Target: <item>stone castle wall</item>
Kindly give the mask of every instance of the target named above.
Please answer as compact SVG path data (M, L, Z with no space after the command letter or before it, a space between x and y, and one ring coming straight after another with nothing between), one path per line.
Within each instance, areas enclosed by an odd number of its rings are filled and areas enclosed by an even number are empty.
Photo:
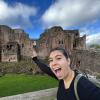
M93 72L100 72L100 62L99 64L100 58L100 51L96 51L86 50L86 35L85 35L82 37L80 37L80 34L78 30L63 30L61 27L57 26L51 28L44 31L45 32L41 34L39 39L37 40L31 40L27 34L21 29L11 29L10 27L2 25L0 25L0 61L4 62L5 61L17 61L22 58L20 57L23 56L23 58L30 57L31 57L32 52L35 48L37 50L38 54L41 58L45 58L47 57L50 50L51 49L56 47L60 47L64 48L68 51L71 56L71 66L76 67L84 71Z
M41 57L42 56L47 56L47 55L50 50L51 49L56 47L60 47L64 48L69 51L70 54L72 50L78 48L85 49L86 47L86 36L80 37L79 32L78 30L64 30L60 27L53 27L53 28L46 30L45 31L40 37L40 38L37 42L37 48L39 47L38 51Z
M95 50L88 49L82 50L76 49L78 50L74 50L72 53L72 66L75 68L77 68L83 71L84 72L96 75L99 73L100 73L100 49L99 51Z
M1 61L18 61L18 56L30 57L32 53L33 49L33 45L34 41L29 38L28 34L27 34L21 29L12 29L9 27L4 25L0 25L0 47L1 45L0 51L0 55ZM19 48L17 47L16 49L16 46L19 46ZM15 60L13 59L14 57L15 59Z
M86 36L80 37L79 32L78 30L64 30L60 27L55 26L50 29L45 30L45 32L41 34L40 39L39 39L36 41L30 40L29 36L21 29L11 29L11 28L7 26L1 25L0 28L0 43L2 48L1 51L1 58L2 60L3 61L5 60L3 59L2 58L6 58L4 57L5 55L5 50L7 54L8 52L8 56L10 50L6 50L7 46L12 46L12 44L9 43L13 43L13 47L14 49L14 43L17 43L18 44L20 49L20 53L15 52L17 53L15 54L12 49L11 51L13 53L17 56L18 55L24 56L26 57L30 57L34 48L33 49L34 42L36 42L36 46L35 46L37 50L40 57L47 57L50 50L51 49L57 47L62 47L66 49L71 53L71 50L78 48L85 49L86 47L85 39L86 41ZM4 47L2 46L6 46L6 48ZM11 49L13 48L9 48ZM5 61L7 61L6 59ZM17 59L16 60L17 62Z

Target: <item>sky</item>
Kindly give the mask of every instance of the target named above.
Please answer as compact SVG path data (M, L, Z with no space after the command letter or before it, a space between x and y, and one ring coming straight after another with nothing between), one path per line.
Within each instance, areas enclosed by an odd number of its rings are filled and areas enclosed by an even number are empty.
M100 13L100 0L0 0L0 25L7 25L12 28L20 28L24 30L28 35L29 33L29 37L33 39L38 39L40 36L45 30L54 26L60 26L65 30L70 30L78 29L80 33L80 34L82 37L85 33L87 37L86 40L87 45L88 44L100 44Z

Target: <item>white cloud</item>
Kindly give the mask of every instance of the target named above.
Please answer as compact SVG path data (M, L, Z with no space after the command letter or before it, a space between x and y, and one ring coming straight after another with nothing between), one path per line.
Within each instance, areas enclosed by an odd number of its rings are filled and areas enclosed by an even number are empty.
M0 1L0 24L5 24L11 26L31 26L30 16L31 18L31 16L35 16L37 12L36 8L31 6L31 7L27 5L25 5L21 3L15 3L15 4L11 6L6 3L5 1L1 0Z
M87 36L86 41L87 45L94 44L100 44L100 33L95 33L97 34L92 34Z
M68 27L73 26L80 25L86 23L97 20L98 18L99 20L100 14L99 15L100 9L100 0L57 0L56 2L49 7L49 10L48 8L44 14L43 13L42 20L43 22L46 27L49 26L59 25L63 27L70 26Z
M100 18L100 13L99 15L100 9L100 0L57 0L56 2L49 7L43 15L42 18L41 18L45 28L50 27L55 25L59 26L58 25L63 27L64 28L68 27L70 28L74 26L78 26L80 31L81 36L85 34L87 35L86 42L88 44L93 44L91 43L96 44L94 43L100 44L100 31L99 33L100 29L94 25L97 25L95 24L99 22Z

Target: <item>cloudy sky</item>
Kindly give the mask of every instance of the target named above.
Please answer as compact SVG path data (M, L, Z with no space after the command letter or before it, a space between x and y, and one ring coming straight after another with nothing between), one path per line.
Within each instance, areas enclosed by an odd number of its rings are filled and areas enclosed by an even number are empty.
M79 29L81 36L85 34L87 35L87 43L100 43L100 13L100 0L0 0L0 24L3 25L7 25L11 27L12 28L20 28L24 29L25 32L28 33L30 38L34 38L35 39L39 38L40 34L44 32L44 30L53 26L60 26L64 29Z

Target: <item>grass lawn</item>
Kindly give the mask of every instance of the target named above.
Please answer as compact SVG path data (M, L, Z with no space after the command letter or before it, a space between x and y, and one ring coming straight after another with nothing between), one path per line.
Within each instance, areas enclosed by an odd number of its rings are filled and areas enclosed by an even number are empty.
M19 94L23 93L30 92L38 90L50 88L55 87L58 85L58 82L54 79L48 76L34 75L17 74L16 74L8 74L2 77L0 77L0 97L6 96Z

